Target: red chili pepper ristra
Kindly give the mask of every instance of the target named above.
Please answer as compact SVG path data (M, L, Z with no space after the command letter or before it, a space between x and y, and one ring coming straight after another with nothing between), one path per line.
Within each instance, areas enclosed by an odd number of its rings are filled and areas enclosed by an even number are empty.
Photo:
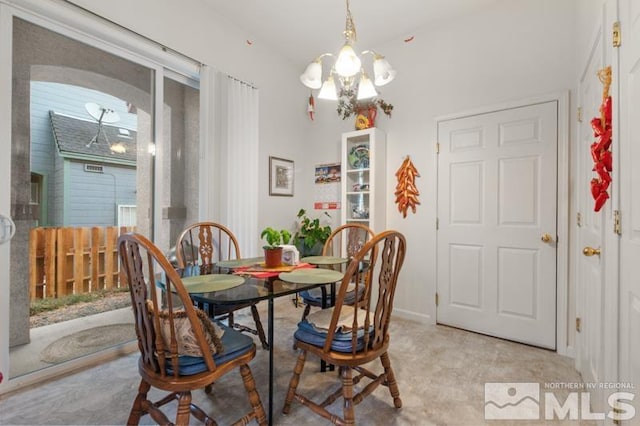
M595 201L594 210L597 212L601 210L609 196L607 191L612 179L610 173L613 167L613 160L611 151L609 150L612 142L612 100L610 96L607 96L600 107L601 117L597 117L591 120L591 126L594 131L594 136L598 139L591 146L591 153L594 164L593 171L597 172L597 177L592 179L590 183L591 194Z

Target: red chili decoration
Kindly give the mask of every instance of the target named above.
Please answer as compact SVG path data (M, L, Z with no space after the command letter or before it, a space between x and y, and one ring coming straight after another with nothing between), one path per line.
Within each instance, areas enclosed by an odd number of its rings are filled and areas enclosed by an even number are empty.
M601 155L600 159L604 165L606 170L609 172L613 171L612 170L612 155L610 151L603 151Z
M311 120L313 121L314 119L315 107L315 103L313 95L311 93L308 99L307 111Z
M601 107L601 111L604 115L605 121L609 123L610 124L612 120L612 100L610 96L607 96L604 100L604 101ZM609 75L609 83L610 85L610 80L611 78ZM610 74L610 69L608 70L609 74Z
M596 117L591 120L591 124L592 128L594 131L594 137L598 137L604 133L604 130L602 126L601 119L598 117Z
M594 209L597 213L602 207L606 201L609 197L607 192L603 190L596 199L595 201L595 205Z
M597 141L595 142L599 150L605 150L609 149L611 142L611 129L607 129L603 134L599 136Z
M603 99L600 109L600 117L596 117L591 120L591 126L593 130L596 141L591 144L591 154L594 162L594 166L592 170L596 172L597 176L592 179L590 183L590 187L592 196L595 201L594 210L598 213L610 197L607 191L612 180L611 175L613 164L612 154L610 148L612 141L612 99L609 95L609 90L611 82L611 67L609 66L598 72L598 76L603 84Z

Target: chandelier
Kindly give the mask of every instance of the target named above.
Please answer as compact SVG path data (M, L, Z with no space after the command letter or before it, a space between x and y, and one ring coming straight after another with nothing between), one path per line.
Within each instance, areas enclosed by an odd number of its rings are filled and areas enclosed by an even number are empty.
M396 77L396 72L384 57L372 50L364 50L361 55L369 54L373 55L373 66L374 78L373 83L362 66L362 62L352 47L357 40L355 27L349 6L349 0L346 0L346 22L344 34L345 42L334 63L326 80L322 82L322 58L336 56L330 53L323 53L311 62L300 77L301 82L306 86L312 89L320 89L318 99L337 100L340 95L357 92L357 100L372 98L378 94L374 86L382 86L392 81Z

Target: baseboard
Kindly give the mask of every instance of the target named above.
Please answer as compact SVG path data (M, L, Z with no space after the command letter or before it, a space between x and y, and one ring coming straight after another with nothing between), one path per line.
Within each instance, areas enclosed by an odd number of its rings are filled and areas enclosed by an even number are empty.
M424 324L432 325L435 324L435 320L431 316L427 314L423 314L401 309L394 308L393 315L403 319L414 321Z

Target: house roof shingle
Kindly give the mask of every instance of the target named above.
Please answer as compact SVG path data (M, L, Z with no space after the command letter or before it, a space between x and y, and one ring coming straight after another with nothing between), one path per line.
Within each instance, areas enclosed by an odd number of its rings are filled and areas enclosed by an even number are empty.
M75 118L50 111L51 126L59 154L64 157L80 157L87 158L91 157L97 161L116 163L124 163L135 165L137 145L137 131L128 130L128 135L121 133L120 127L104 124L97 141L87 146L94 137L98 131L98 123ZM125 153L113 152L110 148L113 143L121 143L125 148Z

